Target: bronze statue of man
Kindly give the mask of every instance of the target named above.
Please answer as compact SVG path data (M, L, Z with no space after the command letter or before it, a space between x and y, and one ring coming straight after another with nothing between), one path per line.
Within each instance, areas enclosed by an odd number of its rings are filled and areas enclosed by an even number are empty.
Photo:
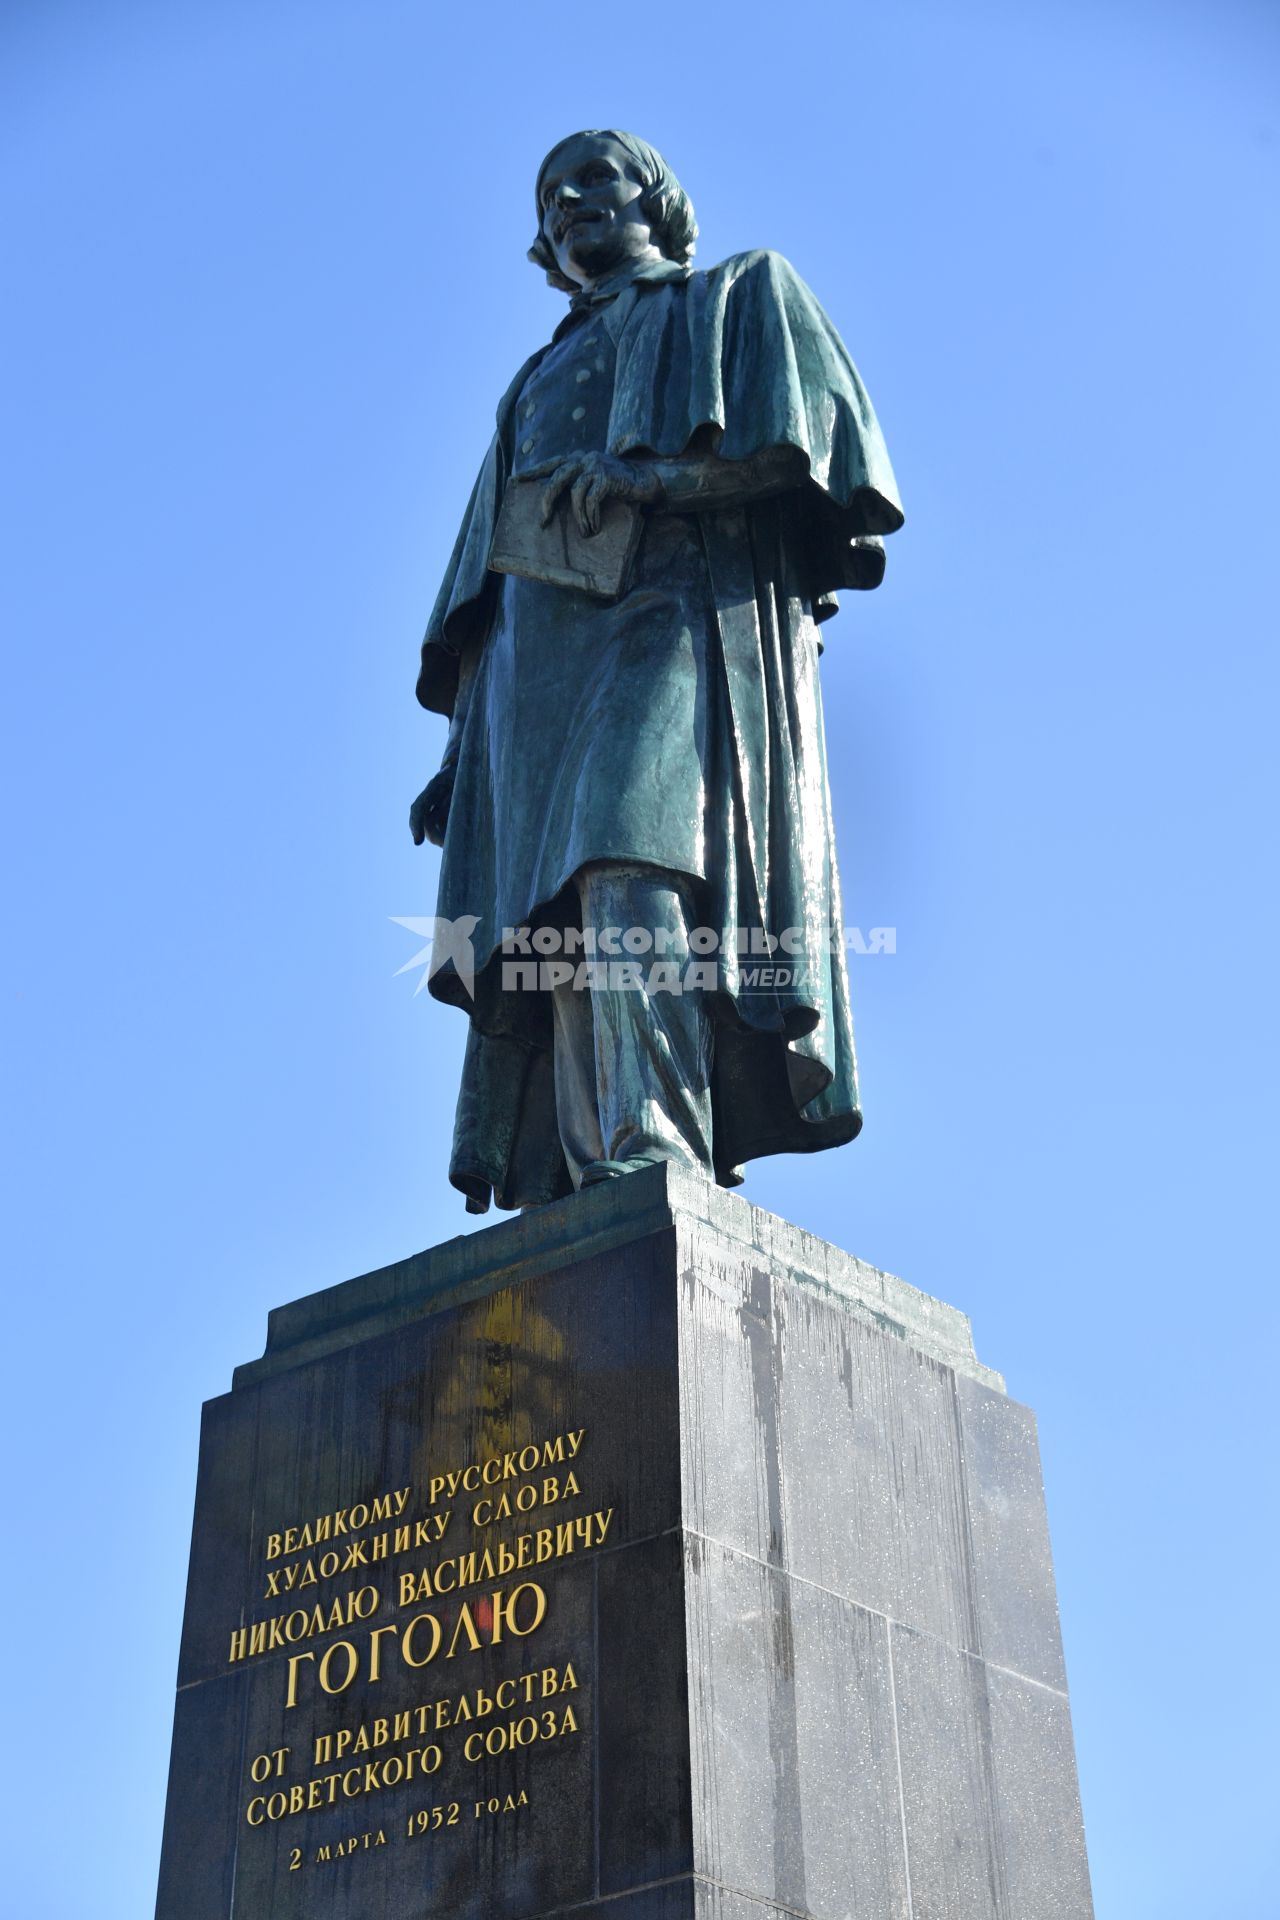
M471 1211L529 1206L666 1159L732 1186L750 1157L840 1145L858 1133L860 1117L818 675L819 624L836 611L835 589L876 587L884 571L882 537L903 523L892 471L866 391L830 320L782 257L758 250L695 273L693 206L660 156L641 139L616 131L585 131L554 147L536 177L538 232L529 256L570 299L567 316L509 386L424 641L418 700L451 719L442 768L411 809L413 838L442 845L438 916L472 925L473 979L460 974L452 948L432 971L430 990L471 1016L450 1173Z

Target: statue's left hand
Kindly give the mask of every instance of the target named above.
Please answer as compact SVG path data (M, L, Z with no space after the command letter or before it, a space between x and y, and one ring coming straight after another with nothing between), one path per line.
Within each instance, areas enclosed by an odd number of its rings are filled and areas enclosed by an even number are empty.
M599 531L601 510L609 498L617 498L638 506L651 507L661 502L664 486L649 464L602 452L588 452L536 471L526 478L549 476L543 493L541 519L543 527L549 525L561 495L570 489L571 510L581 532L588 537Z

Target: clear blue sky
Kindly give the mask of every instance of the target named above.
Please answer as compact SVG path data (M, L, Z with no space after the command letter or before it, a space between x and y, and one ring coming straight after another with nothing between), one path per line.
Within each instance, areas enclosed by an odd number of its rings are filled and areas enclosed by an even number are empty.
M709 4L588 11L317 0L5 0L0 15L4 537L7 1129L9 1207L7 1700L17 1724L0 1910L18 1920L138 1920L153 1898L200 1405L262 1346L267 1308L473 1226L443 1177L464 1022L394 973L413 948L391 916L431 912L436 854L411 847L406 806L437 763L443 729L412 702L417 643L502 387L562 308L527 262L533 169L554 138L584 123L633 127L664 150L696 200L703 264L754 244L786 252L837 320L877 401L907 505L885 584L828 627L824 687L849 919L898 929L898 953L854 963L867 1129L852 1149L753 1169L747 1195L970 1311L980 1353L1039 1414L1099 1920L1264 1920L1277 1913L1275 1587L1277 401L1280 15L1244 0Z

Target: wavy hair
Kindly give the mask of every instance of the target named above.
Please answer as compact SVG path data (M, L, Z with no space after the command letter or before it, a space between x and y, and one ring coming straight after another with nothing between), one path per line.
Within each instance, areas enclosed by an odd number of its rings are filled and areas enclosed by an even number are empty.
M610 138L627 155L642 185L641 208L651 228L654 243L665 257L683 265L693 257L698 231L692 202L660 154L641 138L615 129L583 129L562 139L548 153L539 167L535 188L538 231L526 257L545 272L549 285L573 295L582 289L560 272L553 252L541 229L543 213L540 196L541 182L554 156L576 138Z

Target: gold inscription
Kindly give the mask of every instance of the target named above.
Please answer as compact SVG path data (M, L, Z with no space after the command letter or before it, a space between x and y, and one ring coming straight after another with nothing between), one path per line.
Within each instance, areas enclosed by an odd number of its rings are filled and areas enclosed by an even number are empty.
M499 1645L507 1632L518 1638L528 1637L543 1623L547 1608L547 1592L538 1582L526 1581L509 1590L496 1589L481 1602L463 1604L449 1639L444 1659L453 1659L461 1652L477 1653L490 1646ZM437 1657L445 1639L444 1627L438 1615L423 1611L410 1620L401 1633L397 1626L376 1629L367 1638L367 1671L364 1676L371 1682L382 1679L382 1637L399 1635L398 1650L402 1663L416 1670L428 1665ZM332 1695L344 1692L361 1676L366 1664L359 1642L339 1641L320 1657L318 1676L322 1690ZM286 1709L298 1705L300 1670L318 1660L314 1650L289 1656ZM344 1670L339 1678L327 1667L332 1655L342 1651Z
M548 1571L567 1557L601 1548L609 1538L616 1512L612 1507L558 1518L549 1511L583 1499L582 1455L587 1429L580 1428L480 1456L424 1479L417 1500L431 1510L414 1516L412 1484L271 1532L266 1538L263 1598L286 1604L259 1621L244 1621L230 1633L230 1665L282 1653L286 1713L379 1685L433 1667L531 1639L549 1617ZM255 1754L249 1764L245 1823L258 1830L436 1777L445 1768L478 1763L576 1735L580 1729L579 1678L566 1661L443 1693L309 1738L300 1756L284 1745ZM405 1839L443 1831L464 1819L497 1817L530 1804L523 1789L473 1801L440 1798L406 1816ZM299 1846L288 1849L288 1871L332 1863L386 1844L386 1828L353 1831L306 1854ZM464 1522L480 1534L480 1544L466 1550L448 1538L460 1497ZM388 1563L426 1548L430 1557L401 1572ZM315 1592L344 1575L357 1577L337 1594ZM510 1530L524 1515L532 1518L524 1532ZM487 1530L505 1525L508 1531L496 1539Z

